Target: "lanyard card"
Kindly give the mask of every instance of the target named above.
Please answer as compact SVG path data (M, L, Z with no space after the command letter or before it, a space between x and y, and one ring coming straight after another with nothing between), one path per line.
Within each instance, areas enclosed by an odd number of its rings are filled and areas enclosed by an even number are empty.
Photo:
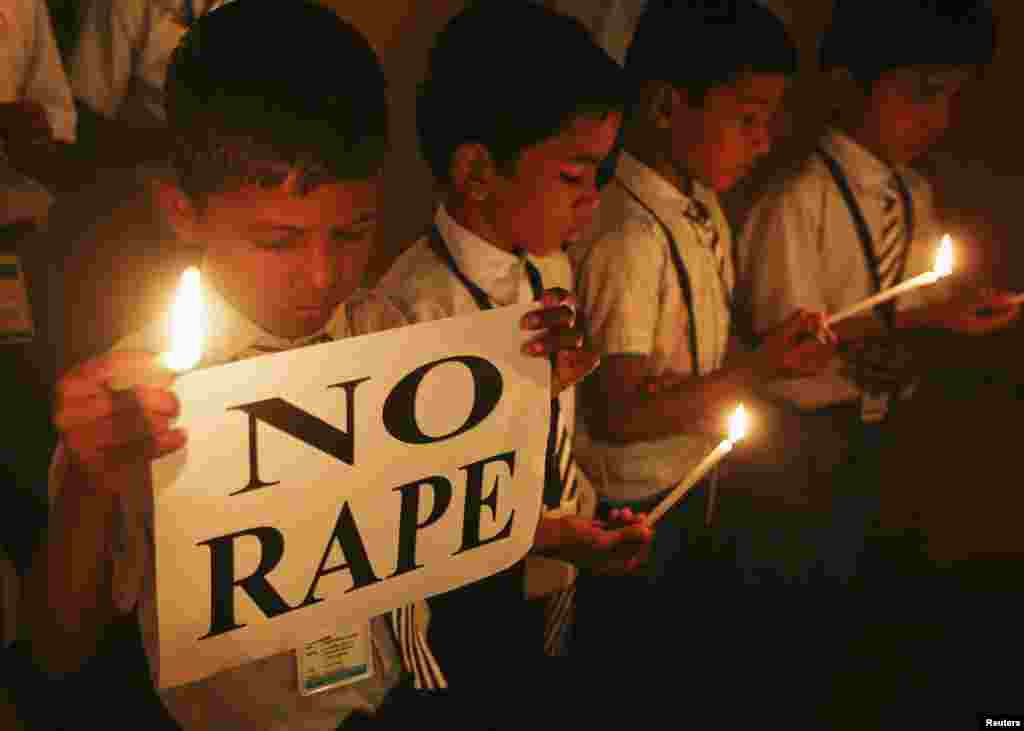
M326 636L308 643L296 650L299 692L306 696L349 685L373 676L374 670L370 623L366 622L360 625L343 629L338 634Z
M9 254L0 254L0 343L15 343L32 341L34 329L24 276L18 256Z

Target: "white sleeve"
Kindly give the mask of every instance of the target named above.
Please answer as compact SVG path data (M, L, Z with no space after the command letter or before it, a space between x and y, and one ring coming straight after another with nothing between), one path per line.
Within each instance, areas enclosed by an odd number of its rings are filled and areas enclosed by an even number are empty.
M828 311L823 285L821 240L822 234L820 217L815 215L813 202L803 192L787 187L770 192L755 205L744 227L737 250L738 278L737 299L756 334L763 334L782 322L800 308L821 311Z
M34 12L31 50L22 89L22 97L37 102L45 108L54 138L66 142L74 142L77 118L68 81L58 52L46 3L42 0L35 0L32 4Z
M125 469L110 478L134 485L132 491L122 489L122 495L128 496L131 491L130 499L120 498L115 509L113 527L103 548L111 557L112 579L112 597L115 607L122 613L128 613L133 610L141 595L148 565L151 560L151 517L152 489L148 466L140 469ZM59 442L50 465L48 484L49 510L51 521L58 502L61 498L69 467L68 458L63 444Z
M71 71L71 84L75 97L83 101L96 113L107 118L115 118L125 98L134 73L134 61L137 50L144 37L147 18L146 3L139 0L92 0L82 23Z
M405 326L409 323L394 299L378 291L360 291L353 295L345 304L353 335L371 334Z

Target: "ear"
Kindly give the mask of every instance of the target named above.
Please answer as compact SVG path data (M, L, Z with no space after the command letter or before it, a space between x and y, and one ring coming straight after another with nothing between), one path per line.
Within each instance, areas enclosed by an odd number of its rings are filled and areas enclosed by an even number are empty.
M197 240L196 229L199 213L195 204L178 186L166 181L159 181L156 186L156 196L158 204L164 215L179 241L191 243Z
M656 129L671 129L676 109L685 102L681 92L668 83L660 82L652 82L648 90L647 99L647 117Z
M457 195L467 200L480 202L489 197L492 183L497 173L497 169L491 154L485 146L477 143L467 143L459 146L453 155L450 173L453 187Z

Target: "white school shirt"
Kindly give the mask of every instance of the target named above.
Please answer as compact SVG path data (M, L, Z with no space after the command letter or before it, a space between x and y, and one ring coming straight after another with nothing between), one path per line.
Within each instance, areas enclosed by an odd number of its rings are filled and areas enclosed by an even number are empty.
M692 199L652 169L624 151L613 180L604 190L595 223L585 239L569 249L576 268L578 297L591 341L603 356L632 355L648 358L652 376L694 374L690 329L696 326L699 372L704 376L721 368L726 354L731 324L730 302L734 281L731 232L714 191L694 180L692 196L705 205L719 240L713 248L709 233L695 225L686 215ZM644 501L678 482L721 440L721 434L683 433L656 440L612 444L592 438L583 419L579 422L577 444L580 463L604 499L614 502ZM663 223L671 232L689 276L696 322L692 323Z
M399 257L378 284L378 289L389 297L411 322L423 322L479 312L480 308L467 289L430 247L429 237L422 237ZM456 222L441 205L435 217L435 225L459 268L465 276L483 290L496 307L529 302L534 298L523 259L488 242ZM565 488L559 508L544 511L549 517L585 513L593 508L593 496L589 485L576 469L574 460L575 404L575 388L567 388L559 395L560 413L557 442L563 445L559 467ZM570 586L576 577L575 568L566 563L529 555L526 564L526 592L528 596L546 595ZM544 257L529 257L541 275L545 289L557 286L572 291L572 272L568 257L562 252Z
M10 103L25 99L37 102L44 108L55 139L69 143L75 140L76 115L69 84L62 65L54 37L46 0L0 0L0 103Z
M309 696L299 695L295 652L282 653L217 673L209 678L159 692L164 705L183 728L188 730L255 729L274 731L333 731L353 710L373 711L400 679L400 658L385 617L371 619L372 644L375 654L375 676L346 687ZM307 344L324 334L336 339L381 331L406 324L399 311L383 297L360 291L340 306L322 333L292 341L269 335L208 287L204 293L208 321L203 366L211 366L258 354L253 348L291 349ZM114 536L112 585L115 605L120 612L131 612L138 604L140 627L154 682L159 675L156 620L152 526L152 491L126 490L120 497ZM115 345L115 350L167 351L169 345L167 319L161 319ZM67 464L62 447L58 446L50 471L50 510L59 498ZM146 475L131 475L129 479L147 481ZM345 617L339 617L339 627L346 627Z
M548 0L548 6L561 13L577 18L586 26L595 41L615 60L622 65L644 8L645 0Z
M186 0L92 0L83 18L71 68L71 83L74 94L100 116L145 124L166 121L163 90L171 55L187 30ZM225 0L193 0L195 18L223 4Z
M875 293L863 246L850 210L820 154L808 158L794 175L784 180L759 199L746 223L737 249L739 304L755 333L764 333L782 322L800 307L831 314L861 301ZM828 131L819 146L840 164L877 245L883 228L883 199L893 170L858 143L839 131ZM910 243L904 280L932 269L939 236L931 187L924 178L909 168L898 168L912 201L914 237ZM855 400L862 394L855 384L842 375L843 362L838 358L819 376L779 382L765 387L766 392L780 397L806 411ZM940 299L949 293L945 282L913 292L896 300L897 310Z

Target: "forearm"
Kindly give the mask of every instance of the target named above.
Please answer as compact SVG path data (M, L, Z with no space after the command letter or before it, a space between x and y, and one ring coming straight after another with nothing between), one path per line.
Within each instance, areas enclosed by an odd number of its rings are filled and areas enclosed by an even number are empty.
M51 675L72 672L94 653L104 629L112 619L114 612L111 589L111 564L108 546L117 499L110 493L93 490L87 478L72 467L64 484L58 504L51 514L48 539L38 550L27 580L26 599L30 614L26 623L31 650L35 661Z
M695 376L669 389L650 394L638 390L624 398L612 398L607 405L607 441L622 443L656 440L680 434L707 431L709 419L714 419L729 406L749 395L752 387L757 381L753 354L737 355L726 367L704 376Z

